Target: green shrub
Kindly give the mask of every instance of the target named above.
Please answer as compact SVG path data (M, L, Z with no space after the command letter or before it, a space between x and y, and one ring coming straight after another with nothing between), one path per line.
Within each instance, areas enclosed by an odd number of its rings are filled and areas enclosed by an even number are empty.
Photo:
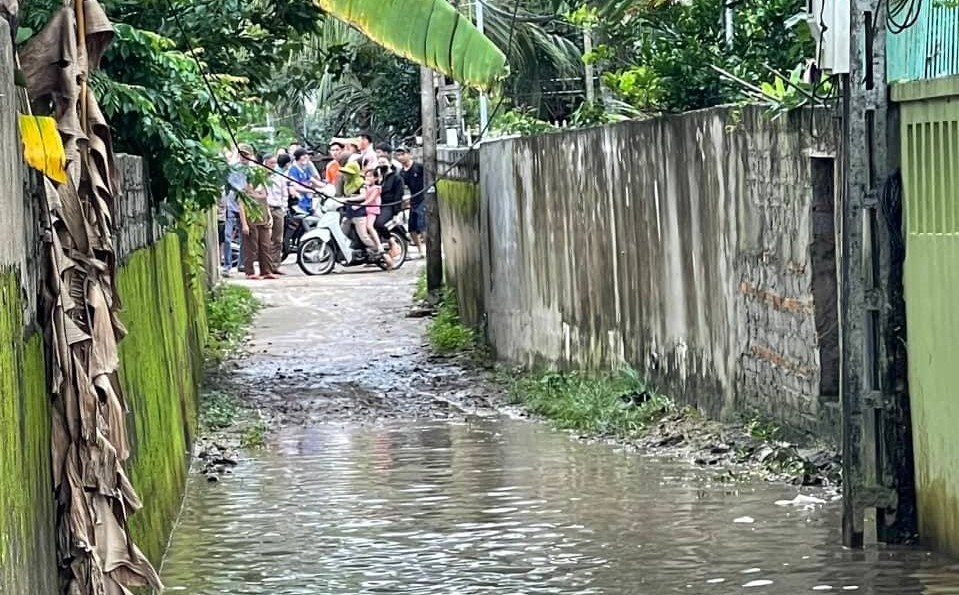
M436 315L430 323L427 332L428 340L435 353L442 355L449 355L469 350L476 346L476 333L460 321L458 304L455 294L452 290L447 290L444 294Z

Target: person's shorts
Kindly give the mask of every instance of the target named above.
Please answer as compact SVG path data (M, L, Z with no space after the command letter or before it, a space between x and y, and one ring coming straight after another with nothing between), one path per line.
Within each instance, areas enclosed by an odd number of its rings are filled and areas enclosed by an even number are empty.
M423 233L426 229L426 207L425 200L417 205L411 205L409 224L409 231L415 233Z

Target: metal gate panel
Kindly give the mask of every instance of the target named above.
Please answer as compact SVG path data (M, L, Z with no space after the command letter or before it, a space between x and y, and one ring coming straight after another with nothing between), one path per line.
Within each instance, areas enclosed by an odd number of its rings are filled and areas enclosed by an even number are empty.
M930 546L959 555L959 434L956 430L959 419L959 286L959 96L912 100L901 104L901 147L906 245L904 288L906 302L909 372L920 538Z

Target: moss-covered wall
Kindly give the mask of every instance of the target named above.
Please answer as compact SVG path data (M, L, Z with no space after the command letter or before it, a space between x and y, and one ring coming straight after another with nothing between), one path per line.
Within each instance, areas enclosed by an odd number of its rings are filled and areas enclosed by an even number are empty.
M41 334L33 333L25 336L21 284L17 273L12 270L0 271L0 361L0 593L42 595L53 595L56 589L53 500L50 455L50 423L42 339Z
M437 183L443 241L444 258L447 278L456 291L462 320L472 326L479 326L484 312L484 290L482 268L483 249L481 238L480 205L479 184L461 180L444 179Z
M189 252L176 234L170 233L154 246L137 250L123 265L118 275L118 288L123 306L120 316L130 334L120 343L121 381L130 411L129 425L134 454L128 466L129 474L144 503L144 508L131 518L131 528L135 540L154 564L159 564L179 508L188 469L188 455L196 426L198 387L202 370L202 341L206 331L201 283L188 273Z

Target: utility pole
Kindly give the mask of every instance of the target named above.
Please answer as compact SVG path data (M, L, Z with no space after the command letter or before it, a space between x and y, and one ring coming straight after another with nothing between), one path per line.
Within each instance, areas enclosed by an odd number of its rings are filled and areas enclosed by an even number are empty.
M438 170L437 163L437 123L435 85L435 76L433 71L424 65L421 69L421 103L423 146L423 162L425 173L424 187L426 191L427 229L427 286L431 299L437 299L443 285L443 271L441 233L441 225L435 184Z
M889 544L910 540L916 532L916 518L909 397L905 381L904 313L901 289L902 257L893 247L901 244L901 218L891 198L897 194L898 142L895 106L889 104L886 77L885 27L876 28L875 23L885 23L885 16L873 13L886 7L871 0L847 0L847 5L839 4L849 14L849 73L843 77L843 107L841 236L840 323L843 478L843 543L849 547L862 547L868 536Z
M726 3L724 17L725 41L726 50L730 51L733 49L734 37L734 10L731 1Z
M585 74L586 96L587 102L591 104L595 103L595 72L592 62L585 63ZM584 31L584 51L585 55L590 56L593 50L592 37L592 33L591 29L587 27Z
M481 137L487 129L489 120L489 108L488 97L485 91L480 93L479 117L480 135ZM484 0L476 0L476 26L480 33L485 35L485 13Z

